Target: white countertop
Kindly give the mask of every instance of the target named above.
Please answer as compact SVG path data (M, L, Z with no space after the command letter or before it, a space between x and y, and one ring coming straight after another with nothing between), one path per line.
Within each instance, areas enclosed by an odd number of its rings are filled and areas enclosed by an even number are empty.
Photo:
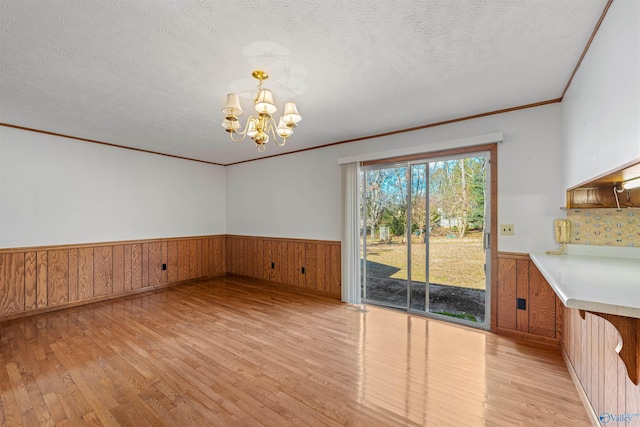
M640 318L640 248L612 247L577 245L567 245L567 255L550 255L543 253L531 253L529 256L566 307L636 318Z

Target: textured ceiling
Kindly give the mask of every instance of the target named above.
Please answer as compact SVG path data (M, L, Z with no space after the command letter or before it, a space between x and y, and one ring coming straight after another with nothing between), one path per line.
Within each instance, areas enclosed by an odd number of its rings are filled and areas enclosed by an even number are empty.
M265 1L243 0L228 1L62 0L0 0L0 122L211 162L226 164L505 108L559 98L605 6L607 0L445 0ZM279 108L288 100L296 101L303 119L284 149L269 143L265 153L258 153L251 141L233 144L221 125L221 107L229 91L252 93L256 87L250 71L262 67L272 76L264 85L273 90ZM249 99L242 99L245 112L253 110Z

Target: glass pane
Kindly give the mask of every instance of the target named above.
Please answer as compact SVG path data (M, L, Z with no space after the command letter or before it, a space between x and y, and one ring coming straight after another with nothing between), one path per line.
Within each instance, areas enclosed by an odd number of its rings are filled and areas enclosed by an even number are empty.
M429 223L428 254L429 312L481 323L485 322L485 291L486 287L485 264L485 253L483 245L483 234L485 230L485 201L487 178L486 170L487 162L485 156L480 156L429 163Z
M407 308L407 251L406 234L407 212L407 166L395 167L391 167L364 171L364 204L362 237L364 250L363 298L388 306Z

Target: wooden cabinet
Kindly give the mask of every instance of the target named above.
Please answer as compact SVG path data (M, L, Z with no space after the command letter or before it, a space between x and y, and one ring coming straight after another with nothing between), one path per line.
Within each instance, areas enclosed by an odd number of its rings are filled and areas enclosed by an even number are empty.
M558 320L560 303L555 294L540 272L526 254L498 253L498 267L496 324L498 334L519 336L540 341L550 342L559 340L557 332L559 325Z
M622 183L638 177L640 177L640 162L634 161L604 175L567 190L566 203L566 207L570 209L599 208L638 207L640 207L640 188L636 188L628 190L622 190ZM621 191L617 194L612 191L614 187Z

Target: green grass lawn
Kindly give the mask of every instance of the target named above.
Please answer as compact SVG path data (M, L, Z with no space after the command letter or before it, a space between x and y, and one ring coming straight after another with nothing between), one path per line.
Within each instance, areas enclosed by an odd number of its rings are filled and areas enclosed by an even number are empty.
M478 289L485 289L484 256L481 233L471 233L462 238L452 238L444 236L433 236L429 237L430 255L430 274L429 279L430 283L473 288ZM381 277L389 277L407 280L407 244L402 242L402 238L395 238L388 242L378 242L367 239L367 275ZM426 282L426 247L421 238L416 238L411 242L412 262L412 280Z

